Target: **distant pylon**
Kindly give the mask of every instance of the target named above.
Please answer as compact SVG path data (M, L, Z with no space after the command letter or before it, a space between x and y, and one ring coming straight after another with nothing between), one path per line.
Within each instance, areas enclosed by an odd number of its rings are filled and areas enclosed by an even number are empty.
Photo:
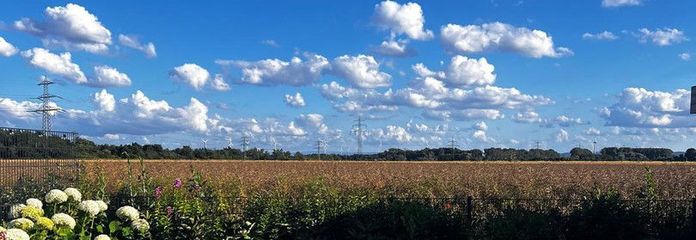
M357 150L357 154L361 155L363 152L363 140L365 124L363 124L363 120L360 116L356 121L357 123L352 126L353 128L353 132L355 132L357 137L357 141L358 145Z
M49 93L49 85L54 84L54 82L42 75L41 80L37 85L42 86L43 90L43 94L35 98L42 101L41 106L37 109L30 111L33 112L42 113L42 129L45 137L47 137L52 128L52 119L53 113L60 111L61 109L52 105L51 99L56 98L61 98L60 96L54 95Z
M449 146L451 150L451 154L453 154L454 155L456 147L458 147L457 143L454 137L453 136L449 142Z
M241 142L243 155L243 159L246 160L246 153L249 143L249 138L246 136L242 136Z
M317 146L318 161L319 160L321 160L322 149L323 149L325 145L324 141L320 139L316 142Z

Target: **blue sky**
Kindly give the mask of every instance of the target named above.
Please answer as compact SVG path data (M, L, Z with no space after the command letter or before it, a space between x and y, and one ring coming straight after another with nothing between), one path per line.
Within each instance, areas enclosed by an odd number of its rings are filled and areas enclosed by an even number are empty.
M250 137L251 145L268 149L274 146L294 151L311 151L318 138L328 142L327 152L355 152L356 136L351 130L354 118L363 117L368 125L365 135L366 151L376 151L390 147L415 148L444 146L453 137L462 148L503 147L530 148L539 140L542 146L564 152L577 145L589 148L594 140L598 146L667 147L684 150L696 132L696 122L688 114L688 89L696 79L693 35L696 30L696 3L689 1L617 0L585 1L430 1L410 2L330 1L272 2L242 1L174 3L162 1L106 3L94 1L50 2L19 1L2 7L0 17L0 125L40 129L40 116L26 112L40 106L31 99L41 92L36 84L43 75L56 82L51 91L65 98L54 103L65 110L55 115L55 129L76 131L99 143L162 143L170 148L185 145L201 146L201 139L209 139L208 146L227 147L229 139L236 148L242 136Z

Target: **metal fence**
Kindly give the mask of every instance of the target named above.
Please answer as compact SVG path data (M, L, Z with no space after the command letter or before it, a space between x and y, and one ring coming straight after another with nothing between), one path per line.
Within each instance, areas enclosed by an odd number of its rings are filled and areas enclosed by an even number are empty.
M76 180L79 175L80 168L75 149L78 136L76 132L51 131L45 132L40 130L0 127L0 177L0 191L4 188L10 187L15 184L18 180L22 179L34 181L41 181L46 180L66 182Z

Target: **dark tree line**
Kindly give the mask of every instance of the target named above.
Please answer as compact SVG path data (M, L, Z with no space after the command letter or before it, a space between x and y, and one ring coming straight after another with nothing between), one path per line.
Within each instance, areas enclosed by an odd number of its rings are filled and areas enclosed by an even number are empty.
M254 148L244 151L234 148L215 149L195 148L188 146L171 149L166 148L158 144L142 144L134 143L122 145L98 144L80 137L72 141L53 136L47 138L37 134L29 132L9 134L0 130L0 158L5 159L28 158L125 158L162 159L244 159L267 160L354 160L403 161L451 161L455 160L488 161L500 160L507 161L533 161L537 160L552 161L574 160L583 161L601 160L606 161L645 161L649 160L658 161L696 161L696 149L690 148L683 154L675 155L672 150L664 148L642 148L610 147L602 149L596 154L585 148L573 148L569 155L563 156L554 150L530 149L494 148L465 150L454 148L428 148L417 150L408 150L393 148L379 153L346 155L338 154L304 154L300 152L293 153L282 150L269 150Z

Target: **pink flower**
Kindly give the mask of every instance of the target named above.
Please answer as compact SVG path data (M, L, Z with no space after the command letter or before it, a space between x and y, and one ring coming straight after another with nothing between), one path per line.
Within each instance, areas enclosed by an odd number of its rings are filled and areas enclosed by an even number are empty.
M173 187L174 186L175 188L179 188L182 187L183 183L180 178L176 178L174 181Z
M168 219L169 218L170 218L173 213L174 210L173 209L171 206L168 206L166 209Z
M160 186L159 186L155 188L154 192L154 196L157 200L158 199L161 197L163 190L164 189Z

